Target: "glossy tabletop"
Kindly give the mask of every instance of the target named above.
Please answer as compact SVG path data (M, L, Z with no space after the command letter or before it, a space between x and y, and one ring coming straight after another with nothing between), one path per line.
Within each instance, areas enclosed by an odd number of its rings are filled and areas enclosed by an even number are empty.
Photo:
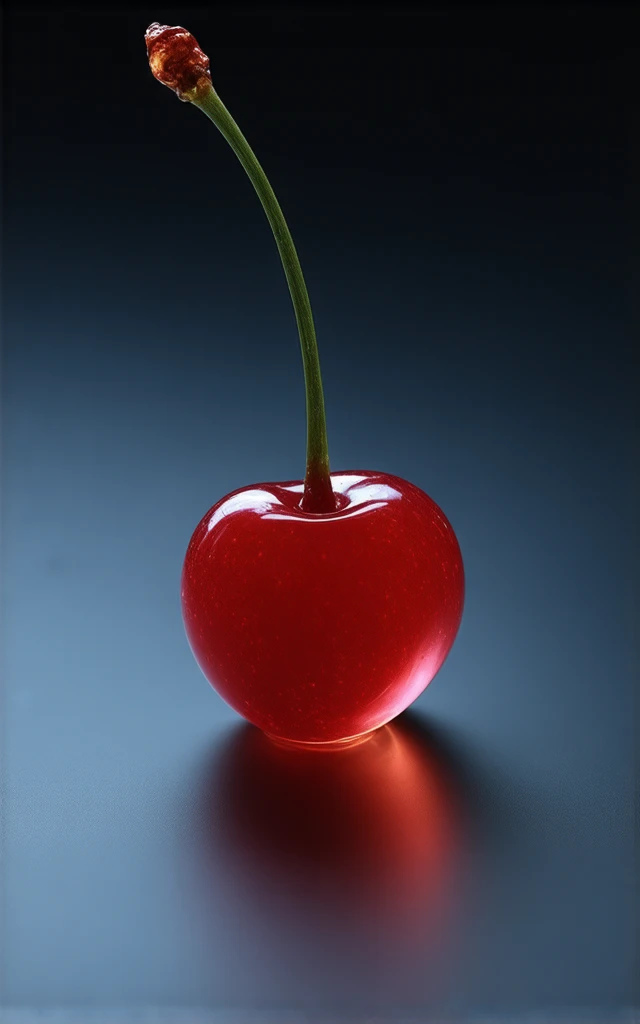
M617 49L545 50L544 36L515 63L493 42L430 36L422 21L359 37L353 16L337 43L328 12L313 23L325 42L309 44L312 25L274 18L243 43L244 19L228 14L224 47L210 13L193 11L191 28L217 61L220 89L271 174L301 251L316 317L326 390L332 469L368 467L409 480L437 501L454 528L465 561L466 601L459 636L438 675L408 711L359 747L326 755L276 748L228 707L205 680L190 651L181 619L180 579L187 543L200 518L225 494L261 481L299 480L304 456L304 406L295 328L273 242L251 190L211 125L153 81L145 65L144 28L159 12L132 9L107 24L78 13L48 24L8 8L5 308L3 368L3 713L2 1021L15 1022L394 1020L626 1020L637 1001L634 976L633 732L634 690L632 396L624 266L626 151L614 95ZM384 140L364 86L378 68L397 116ZM90 98L74 88L90 57L73 59L77 40L91 41L91 62L101 70ZM35 79L19 77L26 61L49 82L47 118L34 99ZM198 193L183 161L205 162L210 189ZM155 214L178 191L178 206L163 219ZM321 94L317 80L330 59L331 80ZM203 228L184 240L191 217ZM51 37L66 59L53 61Z

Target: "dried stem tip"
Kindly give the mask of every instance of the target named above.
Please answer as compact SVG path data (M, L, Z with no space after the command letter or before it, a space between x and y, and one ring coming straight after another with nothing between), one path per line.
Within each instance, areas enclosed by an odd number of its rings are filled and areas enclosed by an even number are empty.
M186 102L193 101L212 88L209 66L209 58L199 47L193 35L180 26L166 26L155 22L150 25L145 34L145 38L150 67L153 74L162 84L175 91L180 100Z

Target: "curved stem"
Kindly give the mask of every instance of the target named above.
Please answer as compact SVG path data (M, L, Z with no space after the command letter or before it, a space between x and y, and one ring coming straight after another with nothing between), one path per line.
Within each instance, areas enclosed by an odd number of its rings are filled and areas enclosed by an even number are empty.
M336 503L331 484L323 390L315 330L309 298L297 253L282 211L265 173L241 131L214 89L211 87L191 102L202 110L219 129L234 151L249 177L264 208L276 241L291 295L299 333L305 378L307 423L307 455L304 491L301 506L304 511L318 513L335 511Z

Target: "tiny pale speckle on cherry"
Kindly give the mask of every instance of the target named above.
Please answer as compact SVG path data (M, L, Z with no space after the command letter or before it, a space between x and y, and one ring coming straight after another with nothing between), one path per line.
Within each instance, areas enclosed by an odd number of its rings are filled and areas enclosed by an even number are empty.
M405 710L433 679L449 653L460 625L464 599L464 571L457 538L443 511L422 489L398 477L375 471L330 472L322 380L311 307L297 254L280 206L253 151L213 87L207 57L187 30L153 23L145 36L153 76L208 115L238 156L262 204L276 240L293 303L302 352L307 404L307 455L304 481L251 484L220 499L203 517L189 542L182 574L182 610L188 640L203 674L229 705L279 743L296 746L321 745L328 750L361 740Z

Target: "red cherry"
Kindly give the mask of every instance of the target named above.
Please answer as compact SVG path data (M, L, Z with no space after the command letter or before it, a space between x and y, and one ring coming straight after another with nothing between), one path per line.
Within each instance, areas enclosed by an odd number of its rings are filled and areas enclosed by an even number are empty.
M464 577L460 550L451 525L439 507L417 486L389 474L350 471L330 475L338 507L333 513L315 514L302 511L303 482L261 484L235 491L214 505L196 528L187 551L182 578L182 608L188 638L201 669L220 695L238 712L274 738L299 743L334 743L363 735L388 722L415 700L437 673L453 644L462 616Z
M146 34L151 69L156 78L200 109L213 122L236 153L261 202L274 235L292 299L300 341L306 390L307 450L305 482L257 485L236 491L213 506L195 530L187 552L182 579L183 614L190 643L203 672L231 706L274 738L292 743L336 744L365 735L396 716L416 698L439 670L456 636L462 612L464 583L460 551L453 530L441 510L423 491L399 478L373 472L330 473L323 389L312 310L297 252L277 198L253 150L211 83L208 59L186 28L152 24Z

